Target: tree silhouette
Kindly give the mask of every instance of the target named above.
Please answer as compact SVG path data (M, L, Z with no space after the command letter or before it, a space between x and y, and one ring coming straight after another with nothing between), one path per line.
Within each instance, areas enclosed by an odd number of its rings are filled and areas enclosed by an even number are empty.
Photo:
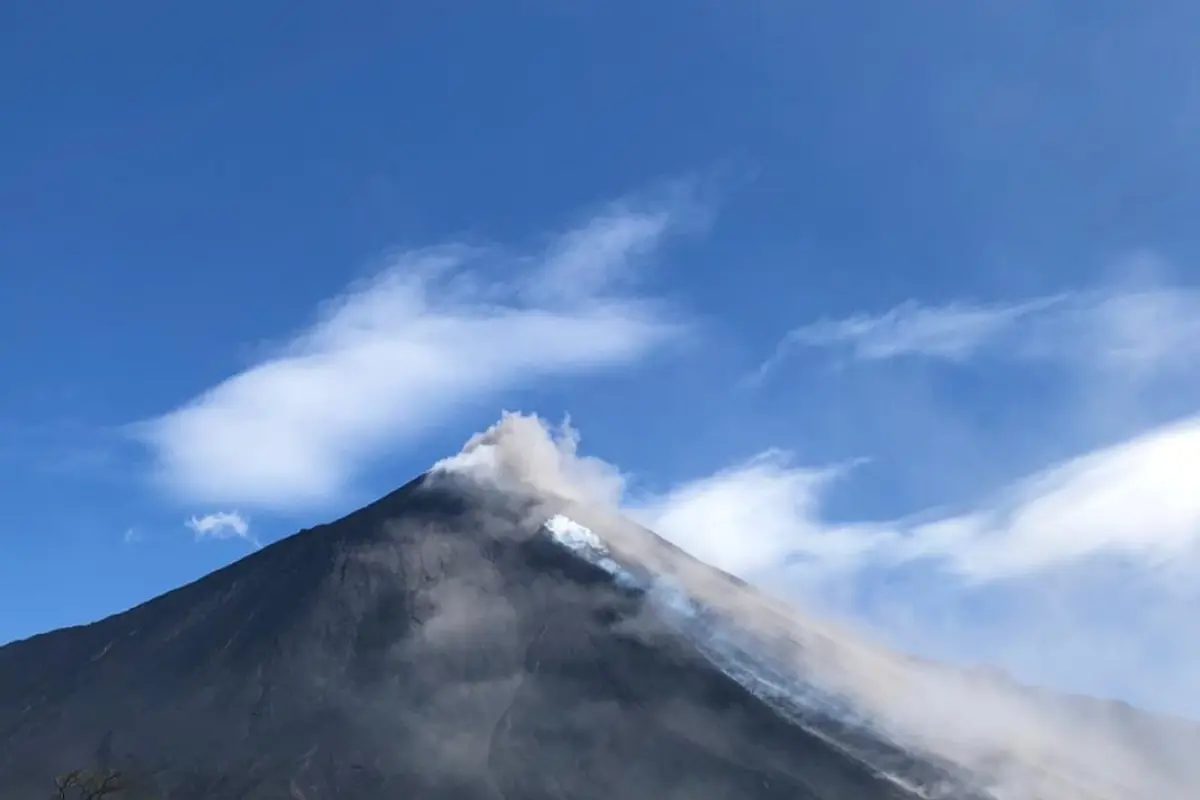
M56 790L55 800L102 800L123 791L124 783L121 772L113 770L92 771L77 769L55 778Z

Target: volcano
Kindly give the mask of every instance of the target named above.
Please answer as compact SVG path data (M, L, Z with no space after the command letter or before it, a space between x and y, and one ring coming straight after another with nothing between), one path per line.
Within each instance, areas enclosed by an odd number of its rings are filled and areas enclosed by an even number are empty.
M1018 728L1007 722L985 747L967 740L953 720L984 715L975 677L849 640L689 556L618 514L523 479L500 480L493 462L489 479L469 469L437 468L340 521L297 532L183 588L91 625L55 631L0 648L0 795L13 800L53 797L56 777L78 767L119 776L117 797L186 800L348 799L735 798L894 800L913 798L1184 798L1172 754L1200 744L1193 727L1097 701L1055 699L1067 712L1037 719L1049 743L1011 740ZM1067 720L1091 719L1078 736L1062 733ZM1096 734L1111 723L1123 737ZM911 712L936 706L941 716Z

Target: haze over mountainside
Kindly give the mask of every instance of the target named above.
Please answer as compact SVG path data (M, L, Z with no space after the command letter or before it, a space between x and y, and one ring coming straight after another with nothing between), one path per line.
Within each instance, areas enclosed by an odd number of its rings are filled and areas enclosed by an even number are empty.
M1073 798L1188 798L1200 788L1197 727L1114 704L1029 690L1003 680L895 654L799 612L694 559L617 512L602 464L575 455L573 441L555 441L536 419L510 414L459 453L381 500L338 521L300 532L193 583L93 625L57 631L0 648L0 785L13 800L48 797L55 775L80 765L120 768L131 781L127 797L212 798L786 798L1066 800Z

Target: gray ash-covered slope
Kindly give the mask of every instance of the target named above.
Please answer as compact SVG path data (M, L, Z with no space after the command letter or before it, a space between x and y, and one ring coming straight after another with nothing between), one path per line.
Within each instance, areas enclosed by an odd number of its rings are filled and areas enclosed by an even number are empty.
M755 694L652 608L648 594L552 540L528 499L444 475L419 480L335 523L300 532L183 588L96 624L53 632L0 648L0 794L13 800L47 797L54 776L76 766L116 766L135 780L127 797L214 798L790 798L906 798L915 795L816 728L809 729ZM909 772L937 776L939 766L913 763Z

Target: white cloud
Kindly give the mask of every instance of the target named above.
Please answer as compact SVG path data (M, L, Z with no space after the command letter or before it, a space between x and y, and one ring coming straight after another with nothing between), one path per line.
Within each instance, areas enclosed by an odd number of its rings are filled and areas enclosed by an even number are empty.
M798 347L848 347L855 358L868 362L913 356L959 363L981 355L1025 361L1061 362L1112 372L1121 371L1143 377L1161 371L1200 365L1200 291L1185 288L1153 287L1047 296L1018 303L989 305L958 302L937 306L907 302L878 315L862 314L839 320L824 320L789 331L759 374L764 376Z
M261 546L256 538L251 534L249 522L237 511L230 512L215 512L199 517L193 516L185 522L185 526L194 533L197 540L207 539L220 540L239 538L250 542L256 546Z
M822 490L845 471L794 467L773 453L726 471L682 485L633 511L661 534L713 565L744 577L784 568L790 562L809 572L839 573L873 564L895 565L915 561L933 561L961 578L982 582L1015 578L1105 555L1129 559L1157 568L1194 554L1200 542L1200 494L1191 465L1200 464L1200 420L1200 416L1152 431L1127 442L1056 465L1022 481L975 510L959 515L923 515L920 521L833 523L822 518Z
M827 564L854 562L872 541L867 531L854 526L840 527L823 523L820 516L821 495L831 482L845 475L846 467L816 469L791 466L785 453L772 450L744 463L705 478L680 485L663 496L646 500L626 510L630 515L701 560L745 579L778 567L799 553Z
M126 529L123 535L123 542L126 544L134 544L142 541L143 537L139 531L132 527Z
M232 502L281 509L318 505L336 498L363 463L453 411L457 405L545 377L589 372L629 362L681 331L656 305L608 290L609 283L654 250L671 221L669 210L635 213L617 208L560 238L538 257L511 257L488 250L449 247L398 254L378 277L330 303L321 318L276 355L213 387L176 410L136 427L138 436L155 452L160 480L181 496L193 501ZM520 274L505 283L487 283L483 272L499 268Z
M1112 373L1125 372L1136 378L1200 366L1200 291L1189 289L1155 288L1082 297L1065 307L1061 314L1047 315L1021 341L1023 357L1060 361L1077 360Z
M540 303L579 302L602 294L615 284L629 281L634 260L651 254L672 222L671 214L664 210L654 210L640 213L622 208L615 208L590 220L585 226L562 237L552 246L543 263L528 283L526 294L531 301Z
M864 360L881 360L906 356L921 356L956 361L964 360L1026 317L1060 303L1060 298L1052 297L1018 304L973 305L965 303L953 303L941 306L923 306L911 300L876 316L862 314L839 320L825 320L794 329L785 338L783 347L850 345L857 358Z
M1195 472L1200 459L1200 417L1193 417L1039 471L963 514L929 512L907 520L832 522L821 508L830 473L789 464L774 456L687 483L631 512L645 524L704 561L826 613L849 616L897 646L937 657L1001 665L1026 680L1067 690L1121 697L1171 713L1200 715L1200 647L1192 636L1200 573L1200 491Z
M1192 555L1200 541L1200 491L1194 467L1200 463L1200 418L1193 418L1151 431L1119 445L1091 453L1031 476L1000 497L992 506L968 515L912 527L897 551L907 557L932 557L945 560L957 573L974 580L992 580L1068 564L1092 556L1107 555L1136 560L1155 568Z

